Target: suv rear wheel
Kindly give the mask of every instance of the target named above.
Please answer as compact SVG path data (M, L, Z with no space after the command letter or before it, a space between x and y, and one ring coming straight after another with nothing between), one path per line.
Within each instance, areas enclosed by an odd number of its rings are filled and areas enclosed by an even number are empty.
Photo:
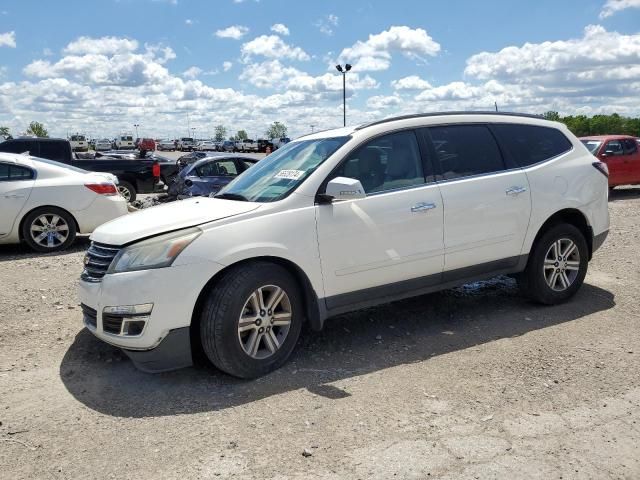
M586 240L580 230L571 224L560 224L551 228L540 237L532 249L527 266L524 272L518 276L518 284L525 295L537 302L550 305L561 303L574 295L583 283L587 272L588 262L588 248Z
M201 316L200 333L203 350L211 362L222 371L240 378L254 378L279 368L288 358L296 345L302 327L303 311L300 290L294 278L281 266L266 262L259 262L241 265L226 272L209 294Z

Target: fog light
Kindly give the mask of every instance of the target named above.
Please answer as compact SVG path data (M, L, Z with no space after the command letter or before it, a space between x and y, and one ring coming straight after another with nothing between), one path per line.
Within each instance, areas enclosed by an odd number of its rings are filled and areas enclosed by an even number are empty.
M133 336L137 336L141 334L144 328L146 322L143 320L133 320L125 319L124 324L122 329L123 335Z
M146 304L133 305L117 306L112 306L104 307L103 312L107 314L127 316L130 315L145 315L150 314L153 308L153 303L148 303Z

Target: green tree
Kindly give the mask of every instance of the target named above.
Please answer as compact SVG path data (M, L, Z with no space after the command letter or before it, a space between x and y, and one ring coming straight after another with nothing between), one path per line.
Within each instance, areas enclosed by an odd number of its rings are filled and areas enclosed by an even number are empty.
M554 111L548 111L543 114L543 117L548 120L555 121L560 121L560 116L558 112Z
M10 139L11 137L10 131L9 127L2 126L1 128L0 126L0 137L2 137L6 139Z
M215 140L219 142L224 141L224 140L227 135L227 128L223 125L219 125L215 126L214 131Z
M287 136L287 126L280 122L275 121L271 124L265 133L268 139L282 138Z
M44 125L36 121L32 121L29 126L27 130L27 134L32 135L34 135L38 137L48 137L48 132Z
M236 138L239 140L244 140L248 139L248 136L246 131L244 130L239 130L236 135Z

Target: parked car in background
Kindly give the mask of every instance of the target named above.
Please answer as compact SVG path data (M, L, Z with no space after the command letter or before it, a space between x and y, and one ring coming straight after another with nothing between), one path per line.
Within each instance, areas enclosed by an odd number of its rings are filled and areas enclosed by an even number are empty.
M50 252L65 249L72 244L77 234L91 233L97 226L127 213L127 201L118 194L113 175L86 171L56 162L19 154L0 153L0 197L2 201L0 212L0 243L26 243L31 249L41 252Z
M272 152L274 149L273 145L271 141L266 139L259 139L257 140L258 148L258 152L265 153L268 147L269 148L270 148Z
M110 140L108 139L99 139L101 140L96 140L94 148L96 152L103 151L107 151L111 149L112 148L112 144Z
M606 164L609 170L609 187L612 189L617 186L626 185L635 185L640 184L640 148L637 140L635 137L623 135L606 135L600 136L581 137L580 140L595 157Z
M194 196L208 196L216 193L238 175L257 163L259 159L224 155L226 156L206 157L184 167L169 185L168 191L168 195L178 198Z
M247 139L245 140L241 140L236 142L236 151L245 152L258 152L258 143L255 141L251 139Z
M152 152L156 150L156 144L154 139L150 138L142 138L138 143L138 144L137 148L141 151L143 150L148 152Z
M173 140L164 139L157 143L157 150L164 151L175 151L175 144Z
M183 137L178 140L177 146L177 150L184 151L191 151L194 149L195 145L194 139L189 137Z
M196 150L201 151L214 151L216 150L215 143L212 141L206 141L206 140L198 143L196 147Z
M206 152L200 151L194 151L187 154L183 155L178 158L177 162L179 169L181 169L188 165L190 165L199 160L210 155Z
M53 160L89 171L113 173L118 179L118 191L129 201L134 201L138 193L152 193L164 191L165 184L160 180L160 166L157 160L150 159L140 159L132 152L119 153L110 151L108 155L97 152L95 158L81 158L71 150L70 144L67 140L47 138L34 138L13 139L0 143L0 152L17 153L29 152L33 156Z
M221 143L219 151L224 152L232 152L236 151L236 146L234 141L226 140Z
M135 149L134 139L133 139L132 135L128 134L122 134L116 138L114 143L113 148L121 150L130 149Z
M283 138L279 138L271 139L271 143L272 143L274 150L280 148L285 145L291 141L290 138L286 137L281 137Z
M89 150L89 145L85 135L77 134L69 136L69 140L72 151L76 151L85 152Z
M565 125L534 116L488 113L410 115L308 135L290 142L229 183L214 198L200 197L151 208L101 226L93 234L86 262L102 259L104 267L82 272L79 290L86 328L97 337L124 350L145 371L163 371L192 364L192 351L202 352L218 369L243 379L261 376L283 365L296 346L303 324L320 331L326 318L354 310L510 273L528 298L543 304L557 304L571 299L582 286L592 254L605 242L609 227L606 165L594 159Z

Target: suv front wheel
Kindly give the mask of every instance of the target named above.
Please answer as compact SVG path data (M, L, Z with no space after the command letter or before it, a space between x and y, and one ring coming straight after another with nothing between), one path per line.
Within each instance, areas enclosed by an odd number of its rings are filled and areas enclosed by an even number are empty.
M256 378L279 368L288 358L296 345L302 327L303 311L300 290L294 278L282 266L266 262L256 262L233 267L223 275L209 293L202 312L200 327L200 333L203 350L211 362L222 371L240 378Z
M588 261L588 248L586 240L580 230L571 224L559 224L546 231L535 244L530 254L527 266L524 272L517 277L519 286L525 295L537 302L549 305L557 304L567 300L575 294L582 284L587 273Z

